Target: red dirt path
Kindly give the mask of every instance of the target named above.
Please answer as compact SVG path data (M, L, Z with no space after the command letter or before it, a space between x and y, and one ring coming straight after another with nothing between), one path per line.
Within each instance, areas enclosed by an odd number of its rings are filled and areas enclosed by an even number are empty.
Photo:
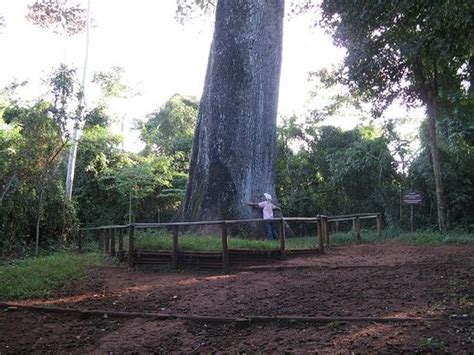
M55 297L45 300L27 300L20 303L32 305L52 305L71 308L238 317L253 315L268 316L282 315L291 316L443 317L441 321L400 322L385 324L370 322L335 322L328 324L315 324L295 322L276 322L265 324L253 324L243 327L232 324L207 324L174 319L170 320L95 318L81 319L77 316L26 311L0 311L0 353L36 352L53 351L78 353L135 352L231 352L276 352L332 354L371 353L446 353L468 354L474 352L474 245L452 246L412 246L394 243L330 248L325 255L292 259L263 267L256 267L227 274L187 271L173 273L160 271L128 270L124 268L93 269L87 281L70 285Z

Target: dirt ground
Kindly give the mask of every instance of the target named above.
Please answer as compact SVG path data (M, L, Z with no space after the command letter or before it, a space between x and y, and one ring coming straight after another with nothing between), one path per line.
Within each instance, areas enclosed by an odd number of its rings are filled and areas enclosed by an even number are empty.
M439 353L474 354L474 245L452 246L412 246L394 243L358 245L330 248L325 255L296 258L261 267L253 267L228 274L191 271L172 272L113 268L93 269L87 280L69 286L54 297L42 300L23 300L24 304L68 307L78 309L92 309L233 317L260 316L312 316L417 317L438 319L389 323L341 321L325 323L290 322L286 321L250 324L243 326L234 323L220 324L188 321L180 319L162 320L131 318L95 317L84 319L76 315L47 313L17 310L0 310L0 353L36 352L99 353L121 352L238 353L316 353L321 354L394 353Z

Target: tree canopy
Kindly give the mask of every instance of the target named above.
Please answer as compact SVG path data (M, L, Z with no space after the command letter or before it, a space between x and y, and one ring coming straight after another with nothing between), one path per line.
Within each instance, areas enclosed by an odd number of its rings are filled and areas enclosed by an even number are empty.
M351 87L352 91L372 102L374 115L378 115L396 98L401 98L407 104L423 103L427 110L430 139L431 158L436 189L438 222L440 230L445 230L445 198L441 162L438 144L438 125L448 98L455 93L464 91L462 83L469 78L471 59L474 51L474 21L472 16L465 16L474 12L473 3L462 1L407 1L370 2L354 0L322 1L323 23L330 31L336 43L347 49L343 70L340 75L340 79Z

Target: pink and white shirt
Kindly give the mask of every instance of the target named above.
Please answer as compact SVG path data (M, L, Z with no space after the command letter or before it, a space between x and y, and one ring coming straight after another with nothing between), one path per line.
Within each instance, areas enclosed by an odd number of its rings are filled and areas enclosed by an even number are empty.
M263 219L272 219L273 217L273 209L277 206L273 205L270 201L264 201L257 204L263 211Z

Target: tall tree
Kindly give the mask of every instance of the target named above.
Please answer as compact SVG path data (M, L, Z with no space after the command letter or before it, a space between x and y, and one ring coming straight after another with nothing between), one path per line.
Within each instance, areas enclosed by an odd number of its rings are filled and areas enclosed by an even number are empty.
M323 22L331 30L336 43L347 48L347 54L345 58L346 74L345 78L355 91L361 92L375 104L375 114L380 113L384 109L397 97L404 99L407 103L422 102L426 108L428 119L432 165L436 189L438 220L438 226L442 232L445 228L445 201L440 156L438 146L438 126L443 94L452 89L453 79L459 86L465 75L465 66L473 55L474 45L474 21L472 16L474 6L472 2L462 0L440 1L424 0L414 1L408 0L394 1L334 0L324 0L322 4Z
M38 0L28 7L29 11L27 18L34 24L43 28L52 29L56 34L74 35L85 31L86 35L85 54L83 71L81 92L79 98L79 103L76 115L76 122L73 130L68 157L68 162L65 186L65 200L71 200L75 169L77 152L77 147L81 129L80 125L84 115L85 101L85 92L88 61L90 26L90 0L87 1L87 10L83 8L79 5L67 0Z
M275 193L274 166L276 146L276 121L281 59L282 33L284 6L284 0L222 0L217 3L214 35L210 52L204 90L201 100L190 167L190 175L182 217L186 220L204 220L238 218L251 218L254 212L247 206L247 202L259 198L264 192Z

